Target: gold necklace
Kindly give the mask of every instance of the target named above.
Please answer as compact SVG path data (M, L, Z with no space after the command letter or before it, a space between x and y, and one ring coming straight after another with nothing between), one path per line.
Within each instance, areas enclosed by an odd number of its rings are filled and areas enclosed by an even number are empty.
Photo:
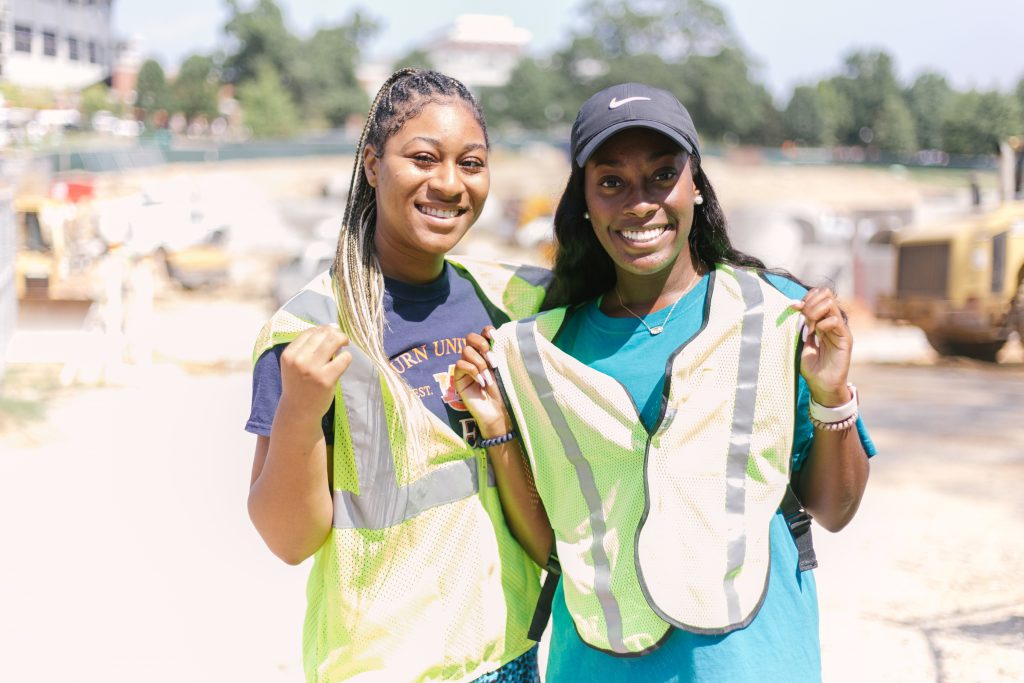
M682 293L680 294L672 305L667 315L662 323L653 327L647 324L645 320L626 305L616 284L614 288L622 308L640 321L649 332L650 336L655 336L663 332L669 321L677 304L695 285L699 277L699 270L695 270L694 276Z

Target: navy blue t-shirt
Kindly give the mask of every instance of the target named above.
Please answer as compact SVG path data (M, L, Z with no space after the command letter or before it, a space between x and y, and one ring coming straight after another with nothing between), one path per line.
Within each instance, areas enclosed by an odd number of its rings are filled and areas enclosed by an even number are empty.
M492 321L473 284L455 268L446 262L443 273L433 282L423 285L409 284L386 277L383 305L385 317L384 347L392 365L431 412L450 424L455 432L471 442L476 436L475 422L461 401L451 382L451 373L462 352L467 334L480 331L487 325L505 321ZM278 345L262 354L254 367L251 413L245 430L258 435L269 436L282 391L279 357L286 345ZM333 441L333 405L322 421L328 444Z

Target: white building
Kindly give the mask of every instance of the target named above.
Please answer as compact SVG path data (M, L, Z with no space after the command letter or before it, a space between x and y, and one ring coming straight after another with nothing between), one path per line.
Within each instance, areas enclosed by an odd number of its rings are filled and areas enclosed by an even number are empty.
M522 56L525 47L533 36L528 30L515 26L511 18L495 15L468 14L457 17L453 25L440 36L423 47L435 69L463 81L468 87L499 87L506 84L512 71Z
M78 90L109 77L115 57L115 43L112 25L112 0L0 0L0 80L23 87L56 90Z

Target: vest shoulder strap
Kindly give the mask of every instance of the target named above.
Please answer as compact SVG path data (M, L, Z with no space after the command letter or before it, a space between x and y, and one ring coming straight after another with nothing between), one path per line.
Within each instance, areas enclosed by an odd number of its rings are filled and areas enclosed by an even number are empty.
M783 515L798 551L798 570L805 571L816 568L818 564L813 544L811 528L812 517L805 509L794 492L792 484L787 486L786 492L780 506Z
M325 271L315 278L273 314L261 330L254 345L252 361L254 365L263 353L274 346L290 342L305 330L321 325L338 323L338 309L329 272Z
M538 313L552 279L552 272L542 267L528 265L497 262L460 255L446 258L449 263L472 280L478 291L495 310L510 320L517 320Z

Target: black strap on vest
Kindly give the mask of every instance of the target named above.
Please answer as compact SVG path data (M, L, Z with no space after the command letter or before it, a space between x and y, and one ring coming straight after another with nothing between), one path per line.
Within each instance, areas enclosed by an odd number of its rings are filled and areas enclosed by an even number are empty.
M536 642L540 641L551 615L554 595L561 573L560 564L556 554L553 550L550 555L546 566L547 576L543 584L528 632L528 638Z
M804 571L818 567L812 539L811 530L812 517L804 508L793 490L792 485L787 485L786 492L780 506L783 515L798 550L798 567L800 571Z

